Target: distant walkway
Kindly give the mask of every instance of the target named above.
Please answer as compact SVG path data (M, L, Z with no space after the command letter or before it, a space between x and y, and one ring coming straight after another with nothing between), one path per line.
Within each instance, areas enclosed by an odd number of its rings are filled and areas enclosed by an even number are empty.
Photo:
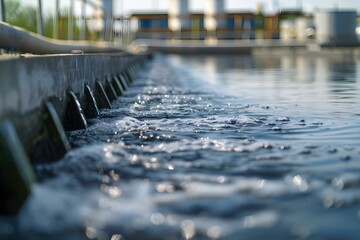
M216 54L227 53L240 53L247 54L251 53L253 49L276 48L305 48L309 44L315 43L315 40L306 40L302 41L296 40L263 40L265 39L257 40L188 40L169 40L147 39L136 39L128 46L135 51L146 50L153 52L175 53L182 54L197 54L201 53L204 54L208 53L211 54L218 53Z

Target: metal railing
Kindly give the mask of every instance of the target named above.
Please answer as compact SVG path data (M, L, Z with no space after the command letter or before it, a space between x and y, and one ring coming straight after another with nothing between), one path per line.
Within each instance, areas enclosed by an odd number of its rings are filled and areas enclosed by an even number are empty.
M5 4L4 0L0 0L0 15L1 13L0 18L0 20L4 22L6 21L5 5Z
M246 30L228 30L210 31L202 30L190 31L192 30L185 31L173 32L169 30L159 31L149 31L139 30L133 33L134 39L160 39L164 40L168 39L191 40L197 40L214 39L223 40L221 39L228 40L244 40L267 39L279 39L280 35L279 31L257 30Z
M36 33L42 36L52 37L53 39L76 40L107 41L114 45L127 45L131 41L130 24L130 20L123 17L118 17L106 18L101 1L91 0L69 0L69 3L65 9L60 9L60 0L55 0L54 3L52 15L52 19L49 20L49 15L47 20L52 22L52 34L50 35L48 30L46 35L44 30L45 21L43 9L44 0L36 0ZM6 0L0 0L0 20L7 23L6 8ZM66 18L67 26L61 26L68 30L60 34L59 23ZM75 15L75 3L80 1L81 5L79 14ZM103 27L98 27L102 21ZM93 9L87 12L88 8ZM110 21L105 25L105 21ZM66 16L62 12L66 12Z

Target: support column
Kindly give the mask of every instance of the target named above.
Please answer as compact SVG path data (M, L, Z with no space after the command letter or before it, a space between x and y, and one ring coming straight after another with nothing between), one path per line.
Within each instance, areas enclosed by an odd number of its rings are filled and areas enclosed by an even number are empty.
M82 0L80 20L80 40L86 40L86 4L85 0Z
M1 16L0 21L6 22L6 14L5 7L5 3L4 1L6 0L0 0L0 12Z
M204 15L204 26L207 32L207 39L210 40L215 40L219 38L219 30L225 30L226 26L225 11L225 5L224 0L207 0Z
M38 34L43 36L44 34L43 18L42 11L42 0L38 0L37 11L37 30Z
M103 4L104 22L104 40L106 41L110 41L112 40L113 26L113 4L112 0L103 0Z
M55 0L55 7L53 21L53 37L54 39L58 39L59 35L58 37L59 27L59 0Z
M73 30L74 26L73 28L74 22L74 0L70 0L70 5L68 19L68 40L73 40Z
M173 38L182 38L182 34L183 30L188 29L188 30L191 28L189 11L188 4L188 0L171 0L170 2L169 11L168 16L169 14L169 27L170 29L173 33L174 34Z

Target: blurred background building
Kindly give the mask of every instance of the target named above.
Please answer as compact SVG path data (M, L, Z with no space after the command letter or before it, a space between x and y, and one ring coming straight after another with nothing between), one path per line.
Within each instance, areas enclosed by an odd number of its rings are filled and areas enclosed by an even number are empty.
M124 5L127 0L68 0L69 4L62 8L59 0L53 0L54 13L49 16L42 8L43 0L32 1L36 3L36 8L27 10L28 14L22 13L16 15L20 8L20 1L29 1L31 0L1 0L1 19L10 23L30 30L46 36L61 39L72 39L103 40L113 42L117 44L126 44L135 39L164 39L221 40L231 40L244 39L248 40L279 39L286 41L293 40L305 41L309 39L316 39L319 44L331 44L335 42L341 44L354 44L360 35L360 28L359 19L356 9L344 10L340 9L335 4L331 10L316 10L309 12L304 11L304 1L297 0L295 5L290 8L280 8L280 0L259 1L254 9L246 10L226 7L227 1L223 0L203 0L203 8L194 10L190 7L192 0L168 0L167 9L159 8L160 0L147 0L151 6L140 11L124 12Z
M189 7L188 0L173 0L169 8L168 12L156 13L152 12L144 13L132 13L129 17L132 23L133 28L134 38L163 39L242 39L293 39L297 38L296 23L298 18L302 18L303 23L306 18L306 24L298 24L298 28L302 27L306 29L299 30L299 39L314 38L314 31L306 31L307 28L313 28L312 20L312 16L308 16L303 13L301 8L285 9L280 11L276 6L271 9L277 10L272 13L265 13L263 4L258 4L256 11L227 11L225 8L225 0L206 0L205 8L203 12L190 12Z

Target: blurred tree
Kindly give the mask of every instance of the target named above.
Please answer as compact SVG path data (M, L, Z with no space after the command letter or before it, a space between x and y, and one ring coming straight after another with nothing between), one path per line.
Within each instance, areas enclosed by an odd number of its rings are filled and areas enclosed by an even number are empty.
M32 32L37 33L36 16L36 7L28 5L21 4L19 0L5 0L6 19L8 23L25 29ZM59 39L67 39L68 35L68 23L69 9L62 9L59 14L59 34L58 32ZM44 22L44 35L51 38L53 35L53 13L51 12L43 16ZM74 40L79 39L79 27L74 20L74 30L73 28L74 36ZM92 39L92 35L87 27L87 36L90 36Z
M36 8L35 8L31 6L23 5L22 6L18 0L5 0L6 19L8 23L12 24L13 25L21 27L33 32L36 32Z

